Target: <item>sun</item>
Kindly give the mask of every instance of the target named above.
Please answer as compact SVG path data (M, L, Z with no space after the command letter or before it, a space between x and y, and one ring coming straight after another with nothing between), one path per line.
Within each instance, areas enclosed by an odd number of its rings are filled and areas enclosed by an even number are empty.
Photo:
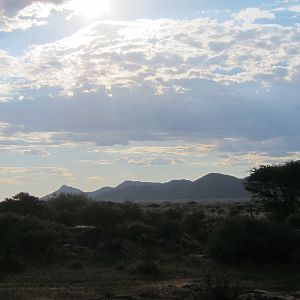
M93 19L98 16L101 15L107 14L109 13L111 8L110 1L111 0L70 0L72 1L68 5L70 9L74 11L75 14L82 15L86 17L88 19Z

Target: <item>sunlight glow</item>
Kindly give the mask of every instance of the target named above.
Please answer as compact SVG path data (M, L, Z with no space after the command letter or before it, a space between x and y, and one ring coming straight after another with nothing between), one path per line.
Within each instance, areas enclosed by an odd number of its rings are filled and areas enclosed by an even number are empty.
M107 14L109 13L111 8L110 1L111 0L71 0L71 1L68 6L70 9L74 11L74 14L82 15L86 17L88 19L93 19L98 16L100 15Z

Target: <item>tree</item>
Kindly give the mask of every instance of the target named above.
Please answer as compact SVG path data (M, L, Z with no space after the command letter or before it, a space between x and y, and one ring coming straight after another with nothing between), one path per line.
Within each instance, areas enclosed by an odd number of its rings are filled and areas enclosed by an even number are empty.
M52 213L49 208L44 201L42 201L37 197L31 195L27 193L22 192L10 198L6 198L4 201L0 202L0 213L10 212L15 213L21 215L33 215L40 219L49 219L52 217Z
M252 195L254 199L261 200L265 207L278 222L282 223L287 217L295 212L299 208L300 188L300 160L296 161L289 161L283 164L273 165L263 165L258 168L252 169L250 175L245 182L245 187Z

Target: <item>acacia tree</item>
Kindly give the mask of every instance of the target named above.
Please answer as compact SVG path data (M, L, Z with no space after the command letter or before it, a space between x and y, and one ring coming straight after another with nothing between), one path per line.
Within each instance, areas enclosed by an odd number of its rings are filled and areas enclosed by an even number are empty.
M49 219L51 216L51 212L49 208L44 201L42 201L37 197L36 197L24 192L22 192L10 198L6 198L4 201L0 202L0 213L11 212L22 215L33 215L41 219Z
M283 164L273 165L263 165L258 168L253 168L250 173L250 175L245 182L245 187L252 195L254 199L261 200L264 205L265 209L271 213L272 217L281 223L290 215L296 211L299 207L300 191L300 160L296 161L289 161Z

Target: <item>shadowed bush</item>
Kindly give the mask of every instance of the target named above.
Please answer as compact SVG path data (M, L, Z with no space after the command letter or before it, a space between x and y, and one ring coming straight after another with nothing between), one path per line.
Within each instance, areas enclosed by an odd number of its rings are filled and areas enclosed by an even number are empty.
M161 272L157 265L154 261L150 260L143 260L136 266L136 270L135 271L139 274L145 276L157 276L161 274Z
M45 256L50 245L56 241L67 237L67 232L65 228L58 224L42 221L33 216L22 216L11 213L6 213L4 214L0 214L0 246L1 264L4 269L9 265L12 270L15 262L25 260L37 260Z
M19 193L11 198L7 198L2 202L0 202L0 213L4 213L9 212L14 213L20 215L32 215L40 219L45 220L49 220L54 218L54 214L51 208L45 203L47 202L42 201L38 198L27 193Z
M298 214L294 214L288 217L285 223L286 225L298 230L300 230L300 213L296 213Z
M211 300L235 300L239 299L239 297L241 290L240 282L232 277L226 270L222 270L214 269L209 271L206 275L204 282L204 289L200 295L200 299Z
M258 263L283 262L291 262L300 249L300 240L299 233L287 227L285 227L269 222L256 220L252 218L239 218L229 220L220 228L217 230L212 239L209 248L209 254L214 258L229 262L236 261L250 261Z
M5 254L0 254L0 273L6 273L4 274L13 273L18 273L23 271L24 270L24 266L20 258L17 257L7 253Z

